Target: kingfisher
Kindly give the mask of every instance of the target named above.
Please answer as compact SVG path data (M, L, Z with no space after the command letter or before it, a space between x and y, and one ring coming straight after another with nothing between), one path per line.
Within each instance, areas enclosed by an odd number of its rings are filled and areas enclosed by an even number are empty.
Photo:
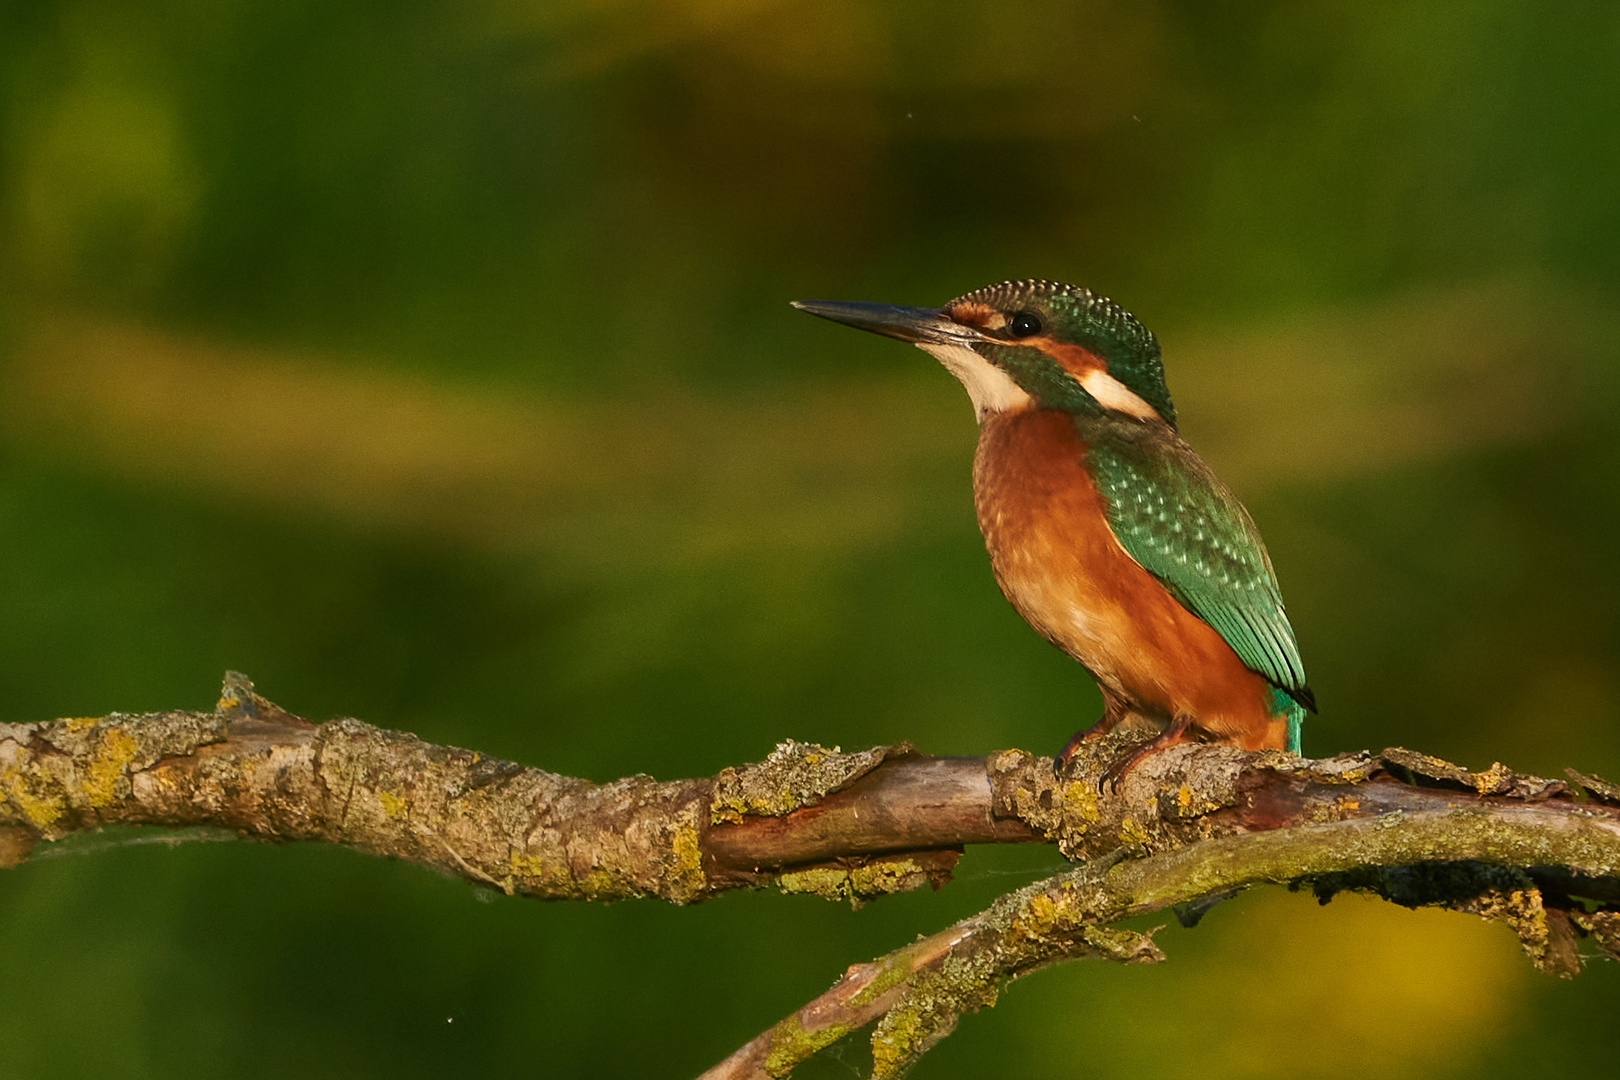
M841 301L798 301L792 306L826 319L914 344L937 360L967 388L980 428L973 468L974 503L995 578L1013 608L1039 633L1086 668L1105 699L1102 719L1072 737L1058 759L1065 763L1084 739L1105 734L1125 722L1157 732L1109 771L1115 780L1149 753L1192 741L1300 752L1300 728L1306 712L1316 708L1268 553L1247 510L1180 436L1155 336L1119 305L1084 288L1045 280L1014 280L972 291L938 308Z

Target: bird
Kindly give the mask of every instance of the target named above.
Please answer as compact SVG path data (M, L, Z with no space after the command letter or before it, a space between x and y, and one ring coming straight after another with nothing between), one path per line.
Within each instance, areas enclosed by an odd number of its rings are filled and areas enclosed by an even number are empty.
M961 295L939 308L842 301L795 301L792 306L828 320L914 344L937 360L966 387L980 427L972 474L976 514L999 589L1030 626L1089 671L1105 700L1101 720L1075 733L1056 760L1066 764L1085 740L1106 734L1123 723L1154 733L1106 773L1115 781L1149 754L1189 741L1301 753L1301 723L1316 707L1269 555L1248 511L1180 435L1156 337L1120 305L1085 288L1048 280L1009 280Z

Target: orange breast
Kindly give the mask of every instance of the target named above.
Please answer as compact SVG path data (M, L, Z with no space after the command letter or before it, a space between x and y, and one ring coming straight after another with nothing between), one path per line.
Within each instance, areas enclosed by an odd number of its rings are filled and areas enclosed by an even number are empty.
M1269 683L1246 667L1216 631L1182 606L1164 586L1130 557L1108 527L1102 498L1081 463L1085 449L1067 413L1034 409L986 416L974 466L975 504L996 579L1010 602L1036 630L1085 666L1096 678L1112 709L1135 713L1162 723L1185 713L1205 736L1251 749L1286 745L1286 722L1272 715Z

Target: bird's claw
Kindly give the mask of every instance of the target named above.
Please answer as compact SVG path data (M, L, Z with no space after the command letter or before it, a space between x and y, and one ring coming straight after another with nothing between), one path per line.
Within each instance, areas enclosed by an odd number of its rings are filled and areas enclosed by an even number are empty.
M1116 761L1105 770L1098 781L1098 792L1112 796L1117 795L1120 781L1147 756L1188 740L1186 732L1191 723L1192 717L1181 713L1158 735L1135 746L1130 754Z

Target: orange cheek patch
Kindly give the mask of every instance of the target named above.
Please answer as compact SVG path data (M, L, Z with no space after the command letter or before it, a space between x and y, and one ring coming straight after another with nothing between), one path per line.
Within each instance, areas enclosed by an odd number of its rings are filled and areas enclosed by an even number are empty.
M977 302L969 301L956 304L948 309L948 316L958 324L972 326L988 330L998 330L1006 324L1006 318L1002 313L989 305Z
M1021 340L1018 344L1037 348L1056 359L1066 371L1078 380L1093 372L1106 372L1106 366L1100 357L1081 346L1069 343L1058 342L1048 337L1033 337Z
M1127 414L1143 420L1163 419L1153 406L1109 374L1106 363L1093 352L1075 344L1058 342L1046 337L1031 337L1018 343L1031 346L1053 357L1080 386L1106 409Z

